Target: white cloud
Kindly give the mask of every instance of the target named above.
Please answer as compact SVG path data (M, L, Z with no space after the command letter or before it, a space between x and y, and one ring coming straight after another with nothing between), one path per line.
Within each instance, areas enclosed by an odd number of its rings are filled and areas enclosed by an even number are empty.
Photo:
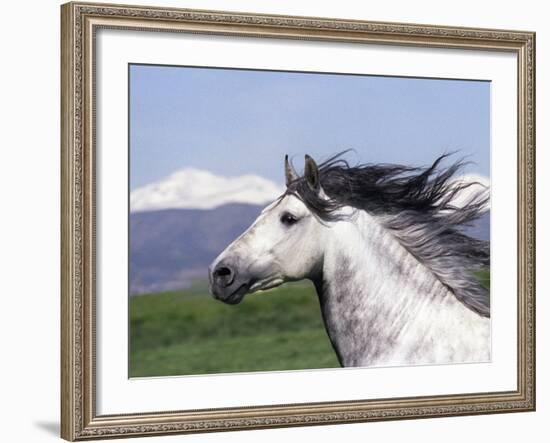
M130 206L131 212L176 208L199 209L210 209L230 203L264 204L272 201L285 191L271 181L255 175L247 175L236 177L225 177L217 176L208 171L188 168L176 172L161 180L144 186L131 192L130 199Z

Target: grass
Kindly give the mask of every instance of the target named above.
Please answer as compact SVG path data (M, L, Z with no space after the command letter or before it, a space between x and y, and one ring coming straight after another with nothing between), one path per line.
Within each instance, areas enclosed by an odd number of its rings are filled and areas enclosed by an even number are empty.
M237 306L226 305L211 298L204 284L198 284L186 291L154 294L130 298L130 377L283 370L340 367L323 326L318 300L312 285L304 282L283 286L268 292L249 295Z
M490 272L487 268L487 270L477 271L476 275L480 282L482 286L489 290L490 288Z
M324 328L318 300L313 286L308 281L284 285L268 292L247 295L241 304L234 306L224 304L209 297L206 283L198 283L187 290L131 297L130 302L130 377L137 377L285 370L340 367ZM482 284L489 289L490 275L488 270L476 274Z

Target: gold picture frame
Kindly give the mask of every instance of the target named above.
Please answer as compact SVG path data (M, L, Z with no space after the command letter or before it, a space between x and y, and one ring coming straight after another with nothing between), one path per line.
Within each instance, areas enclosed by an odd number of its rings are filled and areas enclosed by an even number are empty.
M282 427L525 411L535 410L535 34L531 32L372 22L335 19L267 15L73 2L61 6L62 145L61 208L62 269L61 320L61 436L69 441L89 439ZM100 416L96 414L95 363L95 252L96 248L95 215L95 101L94 42L95 32L101 28L178 32L271 38L364 43L436 48L454 48L512 52L517 55L518 81L517 113L518 117L518 306L517 389L513 391L376 400L348 401L177 411Z

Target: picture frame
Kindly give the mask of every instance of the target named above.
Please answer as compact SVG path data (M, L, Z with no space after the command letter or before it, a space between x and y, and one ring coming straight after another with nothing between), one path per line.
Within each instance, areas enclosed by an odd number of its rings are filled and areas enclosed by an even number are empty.
M61 6L61 83L61 156L61 265L61 437L70 441L89 439L284 427L529 411L535 411L535 34L531 32L451 27L445 26L373 22L307 17L272 16L258 14L71 2ZM378 45L384 48L403 48L431 50L462 50L479 51L489 54L512 54L515 58L517 82L514 94L517 99L517 149L515 153L517 160L517 286L516 292L517 344L513 342L516 359L515 389L460 392L451 394L384 397L261 404L217 407L213 404L205 407L143 411L126 410L114 413L98 413L98 335L98 276L102 273L97 258L101 240L97 219L101 206L96 190L106 176L98 167L97 91L100 86L97 72L98 32L105 29L125 33L154 33L248 39L289 42L325 42L333 44Z

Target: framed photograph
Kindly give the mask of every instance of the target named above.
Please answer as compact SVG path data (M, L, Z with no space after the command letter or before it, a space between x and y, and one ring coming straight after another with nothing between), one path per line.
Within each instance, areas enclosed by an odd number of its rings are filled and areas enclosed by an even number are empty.
M62 326L62 438L74 440L526 411L535 410L535 34L530 32L98 4L76 2L62 5Z

